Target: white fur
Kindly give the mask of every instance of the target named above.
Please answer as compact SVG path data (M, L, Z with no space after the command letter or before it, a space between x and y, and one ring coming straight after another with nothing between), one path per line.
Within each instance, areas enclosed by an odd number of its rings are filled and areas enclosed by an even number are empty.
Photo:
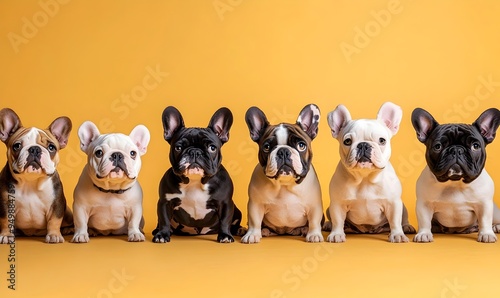
M497 238L492 227L492 222L500 226L500 210L493 204L494 186L493 181L484 168L482 172L475 180L468 184L461 181L449 181L442 183L438 181L427 166L426 166L417 181L417 202L416 206L419 229L417 234L414 239L415 242L433 242L433 237L431 230L431 221L434 215L442 225L449 227L464 227L469 226L477 222L479 226L478 242L496 242Z
M349 111L342 105L328 115L328 122L334 136L339 142L340 160L330 182L330 206L328 210L332 223L332 229L327 239L330 242L346 242L344 223L347 217L356 226L366 224L376 226L388 221L391 229L388 241L395 242L408 242L408 238L404 234L402 226L403 206L401 198L402 191L401 184L389 160L391 155L390 139L397 131L402 112L398 106L387 102L381 108L376 119L366 119L352 120ZM371 147L371 162L361 163L356 162L357 145L361 142L367 142ZM352 139L352 144L348 146L343 143L348 138ZM385 146L379 143L380 137L386 140Z
M169 201L174 198L178 198L181 200L181 204L173 209L175 210L181 208L185 210L192 218L196 220L203 219L212 210L207 208L207 202L210 198L209 190L209 185L208 183L204 185L201 182L201 175L190 175L190 182L187 184L180 184L180 188L181 194L176 193L174 194L166 194L165 196L168 202ZM200 177L197 180L196 177Z

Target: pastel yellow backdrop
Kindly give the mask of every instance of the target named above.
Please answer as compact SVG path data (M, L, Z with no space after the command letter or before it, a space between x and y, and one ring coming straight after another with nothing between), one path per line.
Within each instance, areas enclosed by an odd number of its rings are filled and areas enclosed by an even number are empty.
M234 200L243 212L246 224L247 185L257 160L257 147L250 139L244 119L245 112L251 106L259 106L273 123L294 121L303 105L314 103L320 107L322 114L318 137L313 143L314 163L322 185L324 209L329 205L328 184L339 158L337 141L332 138L325 116L339 104L346 105L354 118L374 118L383 101L391 101L401 106L404 112L400 131L392 140L392 162L403 184L403 199L410 212L410 220L416 227L415 206L415 182L424 165L423 145L417 142L410 120L411 111L417 107L426 108L441 122L473 122L487 107L500 107L500 41L500 2L496 1L318 1L247 1L243 0L171 1L0 1L0 108L9 107L16 111L26 126L47 126L56 116L69 115L74 125L68 147L61 151L60 171L69 205L73 202L72 193L87 157L79 150L78 127L85 120L96 122L102 133L115 132L129 133L136 124L145 124L151 132L151 139L139 179L144 191L144 211L147 241L151 241L151 231L156 224L156 209L158 182L169 165L168 154L169 146L163 139L161 113L166 106L173 105L180 110L187 126L205 126L216 109L225 105L233 112L234 120L229 142L223 147L223 160L235 183ZM500 140L487 147L488 159L486 167L493 179L500 183ZM72 266L57 259L46 266ZM0 145L0 163L5 164L5 147ZM0 294L6 289L4 276L0 275ZM499 244L493 244L487 251L499 253ZM113 247L113 240L96 240L105 242L106 247ZM290 246L298 241L292 238L283 242ZM470 281L468 294L473 295L474 284ZM213 285L217 289L206 293L219 293L221 285ZM472 242L474 250L486 247ZM279 250L280 241L264 239L275 244ZM66 249L75 250L74 246L64 243ZM307 293L293 290L290 295ZM192 241L174 238L173 242ZM204 264L192 270L204 270ZM87 256L100 253L86 251ZM213 251L220 246L209 246ZM24 275L19 273L20 284Z

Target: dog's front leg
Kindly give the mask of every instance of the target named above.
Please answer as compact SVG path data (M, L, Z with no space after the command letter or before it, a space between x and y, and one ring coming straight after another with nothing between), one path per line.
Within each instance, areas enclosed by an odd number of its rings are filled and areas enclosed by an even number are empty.
M261 241L262 235L261 226L262 228L262 223L265 213L264 206L260 205L261 204L256 204L250 199L248 203L248 210L249 228L246 234L242 237L241 242L244 243L257 243Z

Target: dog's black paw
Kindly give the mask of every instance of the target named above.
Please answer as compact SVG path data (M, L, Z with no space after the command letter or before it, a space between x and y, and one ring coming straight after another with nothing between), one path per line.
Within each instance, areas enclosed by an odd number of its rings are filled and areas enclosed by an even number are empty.
M230 235L222 232L218 234L217 241L220 243L230 243L234 242L234 238Z
M155 243L166 243L170 242L170 233L166 232L156 232L158 233L154 233L154 236L152 241Z

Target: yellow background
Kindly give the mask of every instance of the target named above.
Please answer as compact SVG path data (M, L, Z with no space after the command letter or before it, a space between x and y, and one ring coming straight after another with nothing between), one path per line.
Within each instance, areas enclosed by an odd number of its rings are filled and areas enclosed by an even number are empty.
M59 169L70 207L73 201L72 192L87 158L79 149L78 126L87 119L95 122L103 132L130 132L137 123L147 125L152 136L139 178L144 191L144 211L147 239L146 243L127 243L124 237L92 238L90 244L73 244L47 245L39 238L17 240L17 292L7 291L8 246L0 246L0 296L115 297L161 296L276 297L281 293L288 297L349 296L378 297L499 297L500 244L480 244L475 242L476 235L454 236L437 236L434 244L386 244L386 236L348 236L346 244L308 244L295 237L265 238L261 244L249 246L238 243L227 245L215 243L215 236L183 238L174 236L171 243L163 245L151 244L151 231L156 223L157 188L161 176L169 166L168 145L163 139L161 113L166 106L173 105L180 110L187 126L206 126L213 113L221 106L229 107L235 116L229 142L223 147L223 160L235 183L234 200L246 217L247 187L251 172L257 161L257 147L250 139L244 119L245 110L254 105L260 107L272 122L293 122L304 105L314 103L320 107L322 114L318 138L313 142L315 166L322 186L324 209L329 205L328 183L338 161L338 142L331 137L325 115L339 104L346 105L354 118L373 118L384 101L392 101L402 107L404 114L399 133L392 140L393 152L391 160L403 184L403 199L410 212L410 222L415 225L415 182L424 164L424 146L417 142L410 120L411 111L416 107L426 108L441 122L473 122L487 107L499 107L500 83L500 1L259 1L255 0L99 1L11 1L0 1L0 108L10 107L18 113L24 125L45 127L59 115L70 116L74 126L67 148L61 151ZM500 184L500 140L488 146L487 171ZM160 80L144 82L152 69L161 71ZM130 279L116 284L116 275L123 270ZM0 149L0 163L6 163L4 145Z

